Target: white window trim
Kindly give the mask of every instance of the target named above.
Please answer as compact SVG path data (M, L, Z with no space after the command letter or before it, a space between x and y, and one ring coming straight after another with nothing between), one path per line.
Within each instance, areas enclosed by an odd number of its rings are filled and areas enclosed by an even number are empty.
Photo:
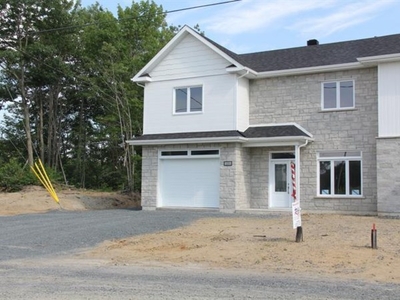
M354 110L355 108L355 80L353 79L343 79L339 80L328 80L321 82L321 111L335 111L350 110ZM349 107L340 107L340 82L351 81L353 84L353 106ZM324 108L324 84L326 84L327 83L336 83L336 92L337 90L336 97L336 107L334 108Z
M324 157L320 157L320 153L326 151L322 151L317 154L317 189L316 193L318 198L363 198L363 164L362 153L360 150L360 156L338 156ZM349 176L346 176L346 190L349 194L320 194L320 166L319 161L346 161L345 170L347 175L349 172L349 161L356 161L360 161L360 186L361 184L360 191L360 195L352 195L349 190L350 186ZM334 168L331 168L330 172L331 172L331 191L334 191L334 180L332 180L334 177ZM334 150L328 152L345 152L347 151L335 150ZM353 150L352 152L357 150Z
M159 159L198 159L215 158L219 158L221 153L220 148L191 148L189 149L167 149L159 150L158 157L159 155ZM175 151L187 151L187 155L178 155L164 156L163 157L162 152L172 152ZM192 151L218 151L218 154L202 155L192 155Z
M204 111L204 85L190 85L186 86L182 86L174 87L173 90L173 112L172 110L173 115L179 115L198 114L202 114ZM202 89L202 110L200 111L191 112L190 109L190 99L189 94L188 92L187 101L187 111L185 112L176 112L176 90L179 89L185 89L189 90L192 88L198 88L196 87L201 87Z
M287 151L270 151L269 154L269 160L272 161L290 160L295 160L295 156L294 158L272 158L273 154L286 153L291 153L295 155L295 151L289 150Z

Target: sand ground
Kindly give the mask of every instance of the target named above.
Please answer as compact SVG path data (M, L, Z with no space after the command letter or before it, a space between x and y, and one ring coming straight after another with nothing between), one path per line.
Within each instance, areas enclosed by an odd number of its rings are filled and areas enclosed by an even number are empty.
M130 264L188 266L198 268L224 268L274 272L278 273L305 274L316 276L325 276L381 282L400 283L400 219L328 214L303 214L304 242L295 243L295 231L292 227L291 214L282 214L279 218L261 219L251 215L243 217L201 219L188 226L173 230L119 240L107 241L90 250L76 255L75 259L90 259L101 261L105 264L124 265ZM77 190L59 190L60 205L56 204L43 188L37 187L30 187L18 193L0 193L1 215L10 215L43 212L56 209L75 210L136 207L140 204L129 196L116 193L105 193ZM371 232L372 224L376 224L378 249L371 249Z

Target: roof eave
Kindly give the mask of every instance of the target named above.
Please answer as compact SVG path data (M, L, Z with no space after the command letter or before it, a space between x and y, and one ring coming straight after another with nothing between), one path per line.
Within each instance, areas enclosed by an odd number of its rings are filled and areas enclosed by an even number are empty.
M257 72L247 67L239 67L236 66L232 67L228 67L226 68L226 72L230 74L238 74L240 77L253 78L257 77Z
M291 69L279 70L274 71L258 72L257 74L257 78L266 78L283 76L300 75L313 73L337 71L354 69L366 67L359 62L353 62L351 63L338 64L332 65L328 65L311 67Z
M362 64L366 66L375 66L379 64L380 63L399 62L400 60L400 53L393 53L395 54L390 54L374 56L365 57L357 58L358 61Z
M260 147L283 146L293 146L298 145L307 141L313 141L314 139L309 137L303 136L289 136L285 137L269 137L255 138L233 137L226 137L204 138L161 139L149 140L129 140L125 142L129 145L136 146L148 146L180 144L212 143L243 143L243 147Z
M234 143L232 142L244 143L247 139L243 137L214 137L212 138L192 138L170 139L165 139L143 140L129 140L125 142L129 145L138 145L142 146L159 145L183 144L209 143Z
M131 79L132 82L141 83L145 83L152 82L152 78L148 76L143 76L139 77L135 78L135 77Z
M294 146L299 145L306 142L306 141L310 142L314 141L314 139L309 137L303 136L288 136L284 137L271 137L265 138L267 137L257 138L248 138L247 142L242 146L245 147L264 147L285 146Z

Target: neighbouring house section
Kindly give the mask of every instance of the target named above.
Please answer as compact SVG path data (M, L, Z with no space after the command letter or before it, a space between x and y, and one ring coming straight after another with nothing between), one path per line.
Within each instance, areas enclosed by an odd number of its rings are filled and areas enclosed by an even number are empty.
M244 54L236 54L185 26L132 80L144 87L144 132L126 143L142 147L142 205L144 209L167 208L208 208L229 212L241 210L290 210L294 201L301 201L302 210L365 214L400 215L398 160L400 134L400 35L395 35L321 45L316 40L303 47Z
M379 84L379 134L377 140L377 170L378 214L383 215L399 215L400 209L400 176L398 171L400 164L400 117L400 62L384 62L379 64L378 70Z
M378 132L377 73L377 67L345 71L270 78L252 81L250 87L250 124L295 122L313 134L314 141L304 148L301 158L301 185L302 205L303 209L338 211L346 211L366 213L376 210L376 181L376 139ZM352 100L347 102L352 104L344 108L324 109L325 83L329 83L340 91L340 82L351 83L350 88L352 92L347 92ZM348 158L353 153L354 161L358 162L359 168L350 173ZM329 181L327 176L322 173L329 173ZM345 182L352 180L358 183ZM356 163L350 162L351 167ZM354 191L358 185L358 192Z

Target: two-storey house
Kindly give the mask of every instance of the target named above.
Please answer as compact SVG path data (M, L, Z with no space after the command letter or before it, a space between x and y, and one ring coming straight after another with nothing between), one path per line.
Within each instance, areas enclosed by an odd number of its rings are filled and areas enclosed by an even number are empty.
M159 207L198 208L214 208L227 211L258 209L269 210L284 210L290 208L294 199L301 200L302 210L331 211L366 214L400 214L400 146L400 35L394 35L320 45L317 40L311 40L303 47L237 55L186 26L131 80L144 87L144 119L143 134L127 142L131 145L142 145L142 205L145 210Z

